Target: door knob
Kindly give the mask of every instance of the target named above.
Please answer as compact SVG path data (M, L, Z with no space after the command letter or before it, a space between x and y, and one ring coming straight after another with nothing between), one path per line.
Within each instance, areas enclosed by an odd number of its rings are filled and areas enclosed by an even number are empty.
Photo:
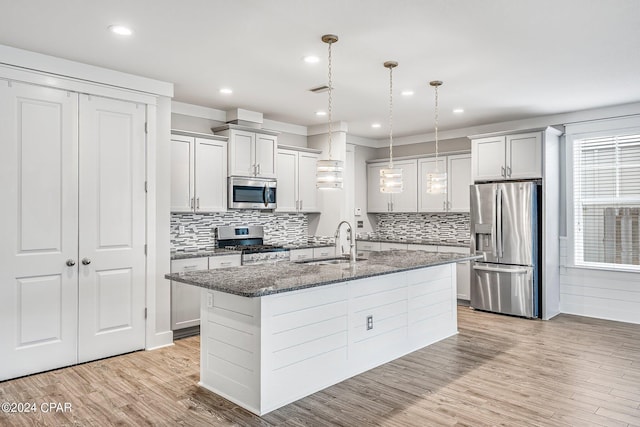
M83 258L82 260L82 264L85 265L89 265L91 262L92 261L88 258Z
M74 266L76 264L74 260L70 259L69 258L66 262L66 265L70 267Z

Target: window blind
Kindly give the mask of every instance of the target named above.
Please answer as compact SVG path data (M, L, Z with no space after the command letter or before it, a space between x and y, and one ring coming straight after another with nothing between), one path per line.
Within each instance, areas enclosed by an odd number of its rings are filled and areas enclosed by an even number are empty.
M631 134L608 135L579 139L574 139L573 147L574 237L574 249L575 263L579 265L606 265L610 267L633 267L640 266L640 132Z

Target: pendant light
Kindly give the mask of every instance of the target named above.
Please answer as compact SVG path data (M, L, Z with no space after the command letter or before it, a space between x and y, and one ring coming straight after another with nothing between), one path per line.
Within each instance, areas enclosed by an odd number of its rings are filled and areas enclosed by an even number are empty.
M428 173L426 179L426 192L432 194L447 194L447 176L446 172L439 172L438 153L438 88L444 83L441 81L435 80L430 82L430 85L434 87L435 91L435 113L434 117L435 129L435 172Z
M383 64L383 66L389 69L389 167L385 169L380 169L380 192L385 193L401 193L403 190L403 182L402 169L394 168L393 165L393 79L392 75L393 69L399 64L395 61L388 61Z
M329 145L328 150L329 160L318 160L317 164L316 183L317 188L322 189L339 189L343 188L343 160L332 160L332 68L332 44L338 41L337 35L328 34L321 37L322 41L328 44L328 133Z

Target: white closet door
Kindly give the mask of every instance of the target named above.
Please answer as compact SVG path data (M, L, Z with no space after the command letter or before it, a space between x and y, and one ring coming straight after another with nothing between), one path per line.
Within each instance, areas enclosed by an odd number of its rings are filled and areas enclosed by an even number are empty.
M0 212L0 317L0 380L69 365L76 362L77 338L77 266L67 266L66 262L77 262L78 139L77 130L78 95L64 91L0 80L0 140L2 144L2 155L0 159L0 198L2 205Z
M85 95L80 95L79 133L80 137L79 188L80 193L79 226L79 338L78 360L82 362L144 348L145 343L145 271L145 193L144 189L145 173L145 105Z

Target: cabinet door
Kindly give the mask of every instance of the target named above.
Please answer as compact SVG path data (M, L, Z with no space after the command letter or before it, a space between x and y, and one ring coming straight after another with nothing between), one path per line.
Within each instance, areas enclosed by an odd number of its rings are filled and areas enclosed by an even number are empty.
M9 86L5 80L0 86L0 140L3 144L0 159L0 199L2 203L2 220L0 224L0 310L2 321L0 331L0 381L77 363L78 203L78 95L64 91L14 82ZM67 266L67 260L74 262L74 266Z
M463 300L470 300L470 262L468 261L456 263L456 272L457 298Z
M436 162L435 158L428 158L418 160L419 168L419 181L418 186L419 192L418 197L419 201L418 212L441 212L446 210L447 194L431 194L426 192L426 184L427 174L436 171ZM438 172L447 172L447 164L446 157L438 157Z
M403 192L392 194L391 198L392 204L391 206L392 212L418 212L418 198L417 189L418 183L417 160L404 160L402 161L394 162L394 167L402 169L403 173Z
M380 170L389 167L387 163L382 164L378 163L367 165L367 212L372 213L386 212L390 211L390 205L391 199L389 194L380 192Z
M175 330L200 325L200 288L195 286L180 283L171 281L171 329ZM196 258L175 260L171 261L171 273L175 273L208 269L208 257Z
M316 174L318 155L313 153L299 152L298 155L298 169L297 167L299 211L303 212L319 212L316 182Z
M505 174L506 138L503 136L481 138L472 140L472 177L474 181L495 180L505 179L504 172Z
M388 242L380 242L380 250L382 251L395 250L407 250L408 246L406 243Z
M276 178L277 162L277 136L262 134L257 133L255 140L255 147L254 156L257 172L257 176L268 178Z
M456 155L448 156L447 160L448 166L448 191L447 195L448 199L448 211L453 212L470 212L470 190L469 188L472 183L471 178L471 155L464 155Z
M507 169L507 179L542 178L542 136L540 132L526 134L510 135L506 137Z
M79 167L79 256L84 262L79 263L79 299L78 360L82 362L141 349L145 347L145 199L145 107L139 104L94 96L81 95L79 122L80 158Z
M195 210L199 212L219 212L226 211L227 207L227 178L226 174L227 162L227 143L223 141L215 141L206 139L196 138L195 161Z
M194 153L195 147L194 142L194 138L184 136L172 135L171 140L171 198L170 206L171 212L191 212L194 208Z
M229 134L229 155L228 172L229 176L255 176L255 171L254 165L255 163L254 157L255 133L237 130L231 130Z
M278 154L277 203L277 212L297 212L297 182L298 156L296 151L286 150L279 150Z
M336 250L335 246L329 246L327 247L323 247L313 248L313 258L315 259L334 258L336 255Z
M233 254L231 255L221 255L217 256L209 257L209 269L214 269L241 266L241 254Z

